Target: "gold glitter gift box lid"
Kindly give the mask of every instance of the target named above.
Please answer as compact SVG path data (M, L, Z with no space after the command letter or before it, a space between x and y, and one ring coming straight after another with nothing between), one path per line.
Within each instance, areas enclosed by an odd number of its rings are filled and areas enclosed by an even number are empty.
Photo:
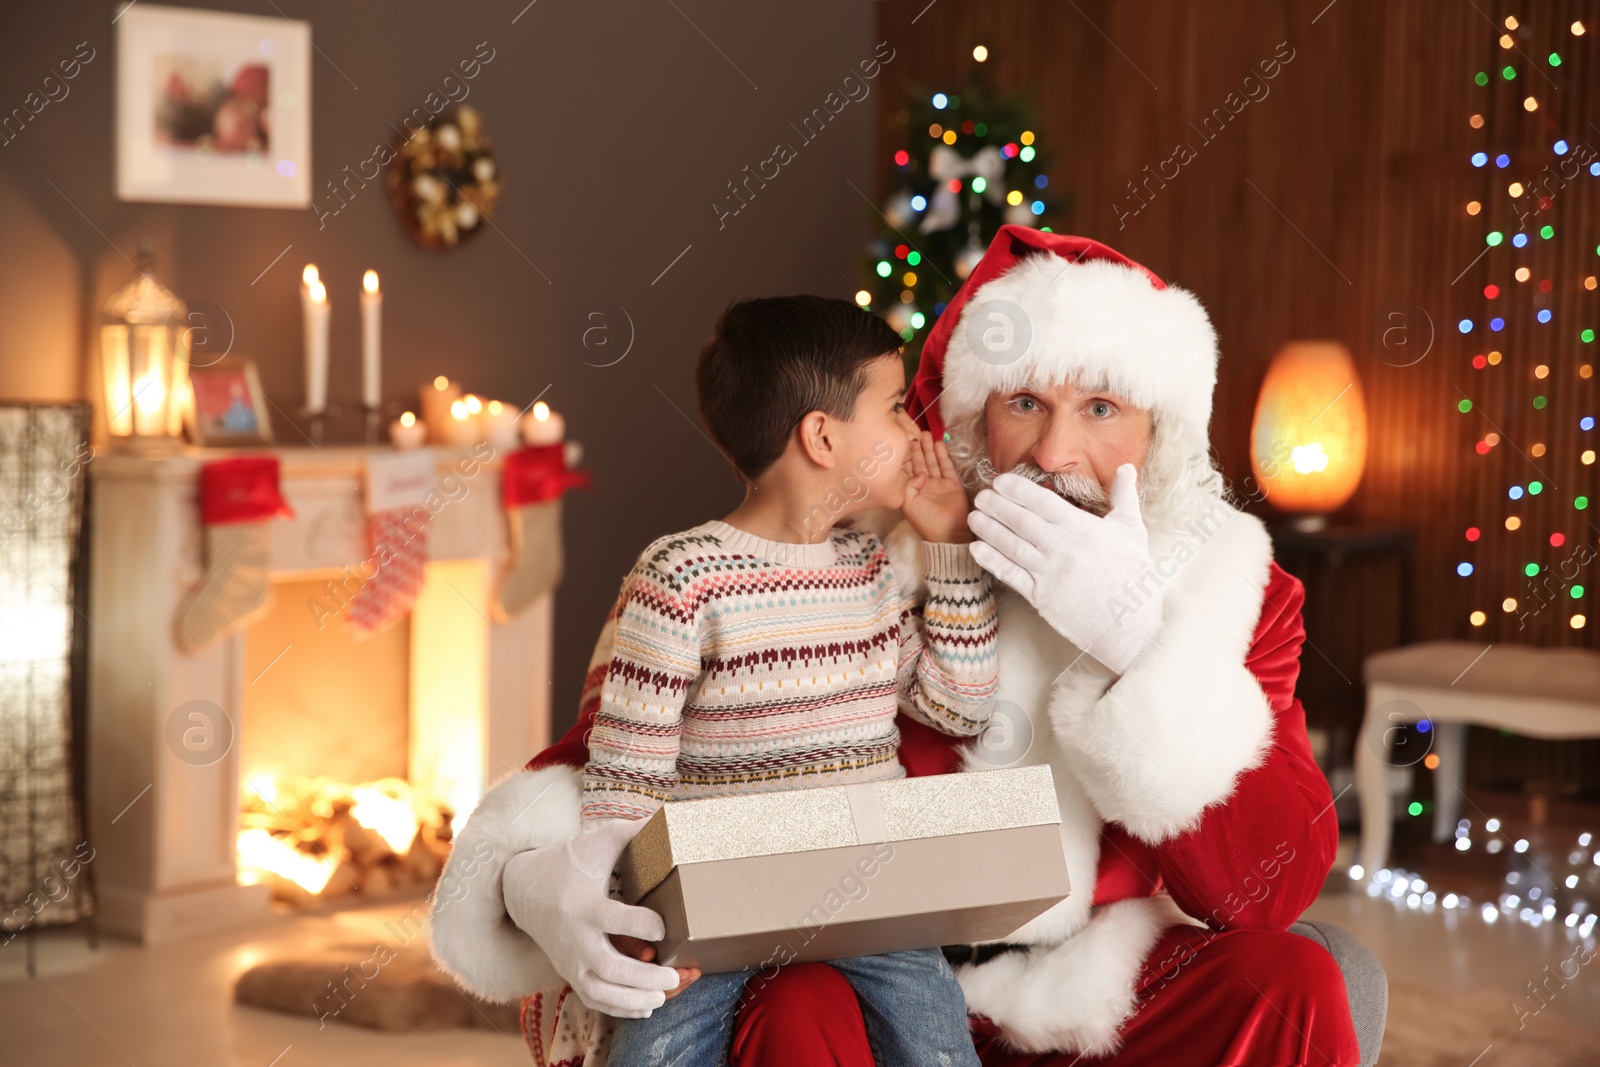
M877 782L668 802L653 814L622 855L619 870L623 901L634 905L665 879L675 866L816 851L885 842L899 842L1061 823L1051 768L1041 765L990 771L908 777Z

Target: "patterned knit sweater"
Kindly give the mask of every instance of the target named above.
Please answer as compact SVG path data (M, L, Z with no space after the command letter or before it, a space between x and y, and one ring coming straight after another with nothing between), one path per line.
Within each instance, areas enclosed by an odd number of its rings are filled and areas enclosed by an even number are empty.
M964 544L923 543L928 593L923 603L904 601L882 542L870 532L836 528L824 543L795 544L762 539L717 520L651 543L625 581L613 648L588 745L590 758L583 780L582 818L645 818L668 799L863 782L904 776L898 757L897 709L947 734L970 737L985 729L997 692L996 608L991 583Z

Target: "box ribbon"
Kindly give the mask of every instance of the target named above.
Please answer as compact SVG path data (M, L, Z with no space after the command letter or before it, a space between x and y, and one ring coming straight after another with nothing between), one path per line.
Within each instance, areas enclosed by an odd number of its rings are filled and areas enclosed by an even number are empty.
M851 812L858 844L873 844L890 840L889 830L876 783L860 783L844 787Z

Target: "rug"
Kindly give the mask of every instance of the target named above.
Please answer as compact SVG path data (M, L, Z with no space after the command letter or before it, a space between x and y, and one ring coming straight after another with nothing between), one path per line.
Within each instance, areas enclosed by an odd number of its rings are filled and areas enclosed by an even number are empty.
M317 1018L322 1025L338 1022L387 1031L413 1031L468 1027L493 1029L515 1038L520 1037L519 1005L493 1004L467 994L437 970L424 947L407 945L397 951L368 943L333 945L311 954L260 962L243 973L235 985L235 1000L240 1004Z

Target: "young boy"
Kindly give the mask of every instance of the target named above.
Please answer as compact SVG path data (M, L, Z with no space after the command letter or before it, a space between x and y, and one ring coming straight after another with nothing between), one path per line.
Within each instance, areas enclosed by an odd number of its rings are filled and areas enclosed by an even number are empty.
M918 429L904 412L900 337L883 321L844 301L803 296L745 301L727 309L699 360L696 383L705 428L746 482L746 500L728 516L652 542L630 574L592 734L583 785L583 820L644 819L667 800L873 781L904 776L898 757L897 709L949 735L976 736L990 718L997 686L996 607L988 578L970 556L967 497L943 443ZM930 949L830 961L854 984L879 1064L978 1064L967 1026L964 996L941 952ZM610 1066L726 1063L739 996L753 971L701 976L690 969L678 991L648 1018L617 1020ZM835 526L850 514L881 507L900 508L922 539L928 592L924 604L904 601L882 543L873 534Z

